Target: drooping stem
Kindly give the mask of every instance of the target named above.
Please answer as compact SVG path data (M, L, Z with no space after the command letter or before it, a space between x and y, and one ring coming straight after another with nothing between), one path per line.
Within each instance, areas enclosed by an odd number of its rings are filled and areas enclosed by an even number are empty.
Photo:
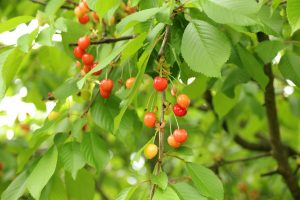
M105 38L98 41L94 41L89 44L93 45L97 45L107 43L115 43L119 41L121 41L133 39L137 36L134 35L129 35L131 36L125 36L117 38ZM70 43L69 46L77 46L77 43Z

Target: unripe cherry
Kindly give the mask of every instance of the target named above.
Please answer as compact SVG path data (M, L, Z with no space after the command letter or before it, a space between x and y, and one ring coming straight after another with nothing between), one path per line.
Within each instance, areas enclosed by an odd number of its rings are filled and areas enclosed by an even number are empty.
M80 2L78 6L84 14L88 13L89 11L89 9L87 3L81 2Z
M156 115L156 114L152 112L148 112L144 117L144 123L147 127L152 128L154 127L157 120Z
M176 129L173 133L174 138L176 142L180 143L184 143L187 139L188 135L186 131L183 129Z
M185 116L187 112L186 108L181 107L179 104L175 104L173 107L173 111L175 115L181 117Z
M177 103L183 108L188 108L190 104L190 99L186 94L182 94L178 96L177 99Z
M131 87L133 86L136 79L135 77L132 77L126 80L126 84L125 84L127 89L133 88Z
M144 150L144 155L147 159L151 159L155 157L157 155L158 151L158 147L154 144L147 144Z
M175 140L174 135L169 135L169 136L167 140L168 144L172 147L174 148L178 148L182 145L180 143Z

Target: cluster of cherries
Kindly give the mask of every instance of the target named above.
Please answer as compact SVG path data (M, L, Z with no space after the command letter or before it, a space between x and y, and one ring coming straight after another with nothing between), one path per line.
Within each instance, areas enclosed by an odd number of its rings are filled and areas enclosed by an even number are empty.
M187 140L188 136L188 135L185 129L181 129L177 128L173 133L171 133L167 140L169 145L173 148L178 148ZM187 108L188 108L190 104L190 100L188 96L184 94L182 94L177 97L177 102L173 107L173 111L176 116L181 117L185 116L187 113ZM163 77L158 76L154 78L153 86L156 91L161 92L162 92L168 87L168 83L167 79ZM156 126L157 120L156 114L153 112L147 112L144 117L144 123L146 127L152 128ZM147 144L144 150L144 154L146 158L151 159L156 156L156 155L158 151L158 147L154 144Z
M90 19L89 14L90 10L86 1L87 0L85 0L81 1L78 5L78 6L75 7L74 12L77 17L78 21L82 24L84 24L88 23ZM95 23L99 23L99 18L97 14L95 13L97 12L93 12L91 13L93 18L93 19Z

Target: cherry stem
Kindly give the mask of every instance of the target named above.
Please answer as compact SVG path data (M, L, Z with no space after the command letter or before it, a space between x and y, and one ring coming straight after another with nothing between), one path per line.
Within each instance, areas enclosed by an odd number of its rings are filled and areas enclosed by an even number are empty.
M175 119L177 126L178 130L180 128L179 125L178 120L177 122L177 118L174 113L173 111L173 115Z
M89 44L92 45L98 45L102 44L115 43L121 41L134 39L137 36L135 35L131 35L129 36L125 36L117 38L105 38L98 41L93 41ZM69 46L76 46L79 44L75 43L70 43Z
M148 100L146 107L148 109L149 104L151 99L154 94L155 91L153 91ZM151 110L151 109L150 108L150 110Z

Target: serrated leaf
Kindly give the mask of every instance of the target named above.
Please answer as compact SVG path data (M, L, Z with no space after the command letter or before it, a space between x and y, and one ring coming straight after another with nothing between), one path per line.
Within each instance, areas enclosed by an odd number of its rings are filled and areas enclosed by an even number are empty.
M281 58L281 60L279 64L279 69L282 74L286 79L290 79L292 81L299 87L300 87L300 70L299 66L300 60L300 56L299 56L291 51L287 51L285 55Z
M52 147L52 148L48 150L46 154L42 157L35 167L34 169L29 176L26 184L28 189L30 193L34 198L38 199L42 190L48 182L54 173L56 168L58 153L58 152L55 146Z
M19 24L26 23L32 20L34 18L31 16L17 16L19 17L12 18L0 24L0 33L7 31L9 31L17 27Z
M217 176L209 169L200 165L193 163L188 163L186 164L188 172L190 175L195 185L199 190L200 194L206 197L217 200L223 200L224 198L224 191L223 186L221 182Z
M258 2L257 4L255 0L240 0L236 1L220 0L200 0L202 7L204 11L208 16L208 17L217 22L223 24L232 24L244 26L257 24L256 23L255 19L255 15L259 10L260 6L259 8Z
M59 152L59 155L61 159L65 170L70 172L74 180L75 179L76 179L77 172L82 168L84 167L85 163L84 159L80 150L80 144L76 142L71 142L63 145Z
M157 175L152 175L152 173L150 177L152 184L155 184L163 190L165 190L167 188L168 184L168 177L166 173L164 172L160 172L159 175L155 176Z
M106 165L108 162L110 158L104 142L96 133L86 133L83 137L83 139L81 145L81 151L86 162L92 166L95 167L98 172L102 170Z
M192 186L186 183L177 183L173 185L172 186L172 187L178 195L181 200L209 200L208 198L203 196Z
M177 194L171 187L167 187L166 190L163 190L159 188L155 191L155 193L153 197L153 200L180 200L180 199Z
M1 200L16 200L20 198L22 196L26 189L26 180L27 176L26 172L24 172L19 175L13 180L2 194L1 196Z
M97 0L95 4L95 6L96 12L100 15L98 16L103 16L107 14L107 12L120 4L120 0L108 0L110 1L104 0Z
M186 28L183 35L181 49L182 55L185 60L189 66L193 71L200 72L207 76L212 77L221 77L221 68L228 59L230 55L230 44L226 36L215 27L211 25L206 22L198 20L193 20L195 21L190 22Z
M293 33L299 29L300 29L300 11L299 13L300 7L300 1L298 0L288 0L287 3L287 8L286 8L288 20L292 28L292 31Z

